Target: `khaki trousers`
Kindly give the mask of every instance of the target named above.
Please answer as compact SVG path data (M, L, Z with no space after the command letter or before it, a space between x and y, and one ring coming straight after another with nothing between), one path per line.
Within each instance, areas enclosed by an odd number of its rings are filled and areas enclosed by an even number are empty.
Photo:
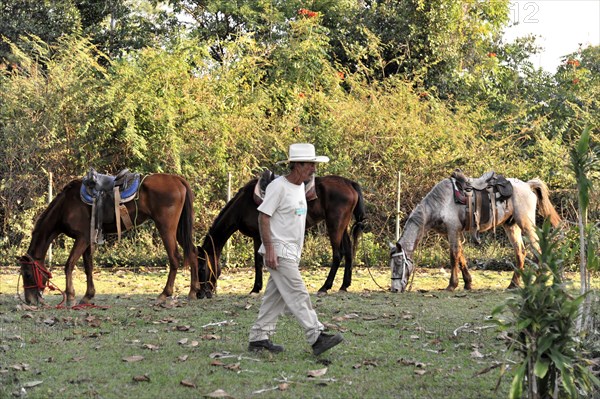
M278 257L278 270L268 269L270 274L257 319L251 329L249 337L250 342L268 339L275 333L277 321L280 315L286 312L292 313L296 318L304 330L308 344L312 345L317 339L324 327L319 321L311 302L309 294L299 271L298 262L289 259Z

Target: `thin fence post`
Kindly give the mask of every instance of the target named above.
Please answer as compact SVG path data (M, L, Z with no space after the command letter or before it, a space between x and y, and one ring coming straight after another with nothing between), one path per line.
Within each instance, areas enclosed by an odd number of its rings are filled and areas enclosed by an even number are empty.
M48 195L47 200L48 204L50 204L52 200L53 196L53 174L52 172L48 172L49 177L48 182ZM53 258L52 245L51 243L48 250L48 265L51 266Z
M230 201L231 197L231 184L232 176L231 172L228 172L228 177L227 196L227 203ZM226 254L225 265L229 265L229 260L230 244L230 240L228 240L226 244Z
M396 223L396 232L395 238L396 236L396 243L399 239L400 237L400 215L401 211L400 207L401 193L401 173L402 172L398 171L398 177L397 192L397 196Z

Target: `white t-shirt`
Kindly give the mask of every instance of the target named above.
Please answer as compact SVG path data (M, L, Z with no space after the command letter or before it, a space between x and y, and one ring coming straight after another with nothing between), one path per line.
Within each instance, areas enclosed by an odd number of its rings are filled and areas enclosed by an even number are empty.
M278 257L299 261L303 247L306 217L307 213L307 206L304 183L297 185L290 182L284 176L280 176L273 181L267 186L263 202L257 209L261 212L270 216L271 237L273 241L274 249ZM264 255L266 251L262 244L258 252Z

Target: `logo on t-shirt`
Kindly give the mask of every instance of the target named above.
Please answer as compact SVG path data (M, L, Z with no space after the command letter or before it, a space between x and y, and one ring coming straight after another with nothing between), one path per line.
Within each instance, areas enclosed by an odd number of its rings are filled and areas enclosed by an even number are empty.
M295 209L295 214L299 216L304 215L306 215L307 211L307 209L306 205L304 201L299 201L299 207Z

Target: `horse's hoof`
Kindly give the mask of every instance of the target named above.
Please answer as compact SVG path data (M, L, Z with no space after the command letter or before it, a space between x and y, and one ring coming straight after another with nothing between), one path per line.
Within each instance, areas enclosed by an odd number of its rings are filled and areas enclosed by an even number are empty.
M450 286L449 286L445 288L445 291L452 292L454 291L456 287Z
M249 296L253 297L257 297L259 296L259 292L251 291L249 294Z
M91 299L89 298L83 297L78 303L78 305L87 305L91 303Z
M188 295L188 299L189 301L193 301L197 299L198 299L198 292L194 291L190 291L190 293Z
M163 304L166 302L167 298L168 297L164 294L160 294L156 300L156 304L158 305Z
M472 286L470 285L465 285L464 288L466 290L470 290L468 291L472 290Z
M325 296L329 293L326 291L319 290L316 295L320 297L321 296Z

